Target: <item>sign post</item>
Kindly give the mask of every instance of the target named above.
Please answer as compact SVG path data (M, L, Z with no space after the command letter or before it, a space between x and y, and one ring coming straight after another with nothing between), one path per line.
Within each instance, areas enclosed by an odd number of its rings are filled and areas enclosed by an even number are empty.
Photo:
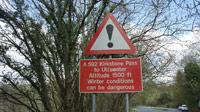
M126 95L126 112L129 112L129 96L127 92Z
M129 96L127 92L126 95L126 112L129 112ZM125 54L125 58L128 58L127 54L126 56Z
M79 91L82 93L92 93L92 112L95 112L96 93L126 93L126 112L129 112L129 98L128 93L141 91L143 90L142 83L142 74L140 58L127 58L127 55L124 57L126 58L112 59L97 59L94 55L93 59L89 59L81 60L80 63L80 83L79 81L80 86ZM89 55L96 54L133 54L136 50L132 43L127 36L117 21L111 13L110 13L106 15L106 16L96 32L88 45L85 50L85 53Z
M94 92L92 95L92 112L95 112L96 106L96 94Z
M94 92L92 95L92 112L95 112L96 110L96 94ZM97 56L93 55L93 59L96 59L96 57Z

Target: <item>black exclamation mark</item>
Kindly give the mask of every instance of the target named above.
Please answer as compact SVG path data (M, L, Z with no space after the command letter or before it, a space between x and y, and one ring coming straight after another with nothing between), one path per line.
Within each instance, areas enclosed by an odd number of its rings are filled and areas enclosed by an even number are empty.
M108 32L109 41L111 41L113 29L113 25L110 24L106 26L107 34ZM113 44L114 43L110 42L106 45L110 48L114 47L113 46Z

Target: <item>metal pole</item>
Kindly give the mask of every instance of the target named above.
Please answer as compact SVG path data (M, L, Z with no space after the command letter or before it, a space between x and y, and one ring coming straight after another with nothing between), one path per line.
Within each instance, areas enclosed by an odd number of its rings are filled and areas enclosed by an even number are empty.
M126 112L129 112L129 96L127 92L126 95Z
M94 92L92 95L92 112L95 112L96 106L96 94Z
M125 94L126 98L126 112L129 112L129 97L128 93ZM125 58L128 58L128 55L125 55Z
M92 93L92 112L95 112L96 106L96 94L94 93ZM93 55L93 59L96 59L96 57L97 56Z

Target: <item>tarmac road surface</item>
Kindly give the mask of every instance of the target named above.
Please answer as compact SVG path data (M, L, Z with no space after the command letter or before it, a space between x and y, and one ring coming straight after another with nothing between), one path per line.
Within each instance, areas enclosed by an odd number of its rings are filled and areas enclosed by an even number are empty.
M181 112L183 111L176 109L166 108L164 108L169 110L167 111L157 110L152 107L151 107L140 106L136 108L137 111L142 112Z

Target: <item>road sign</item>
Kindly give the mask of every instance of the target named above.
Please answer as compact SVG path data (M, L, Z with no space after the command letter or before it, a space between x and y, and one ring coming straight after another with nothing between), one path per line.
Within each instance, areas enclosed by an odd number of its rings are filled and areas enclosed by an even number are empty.
M81 60L80 63L80 88L80 92L85 93L104 93L123 92L129 92L142 91L142 82L140 58L130 58L128 59L105 59Z
M117 21L111 13L109 13L104 19L102 23L99 27L95 34L94 35L92 39L85 50L85 53L88 54L132 54L136 51L135 48L132 43L123 30Z

